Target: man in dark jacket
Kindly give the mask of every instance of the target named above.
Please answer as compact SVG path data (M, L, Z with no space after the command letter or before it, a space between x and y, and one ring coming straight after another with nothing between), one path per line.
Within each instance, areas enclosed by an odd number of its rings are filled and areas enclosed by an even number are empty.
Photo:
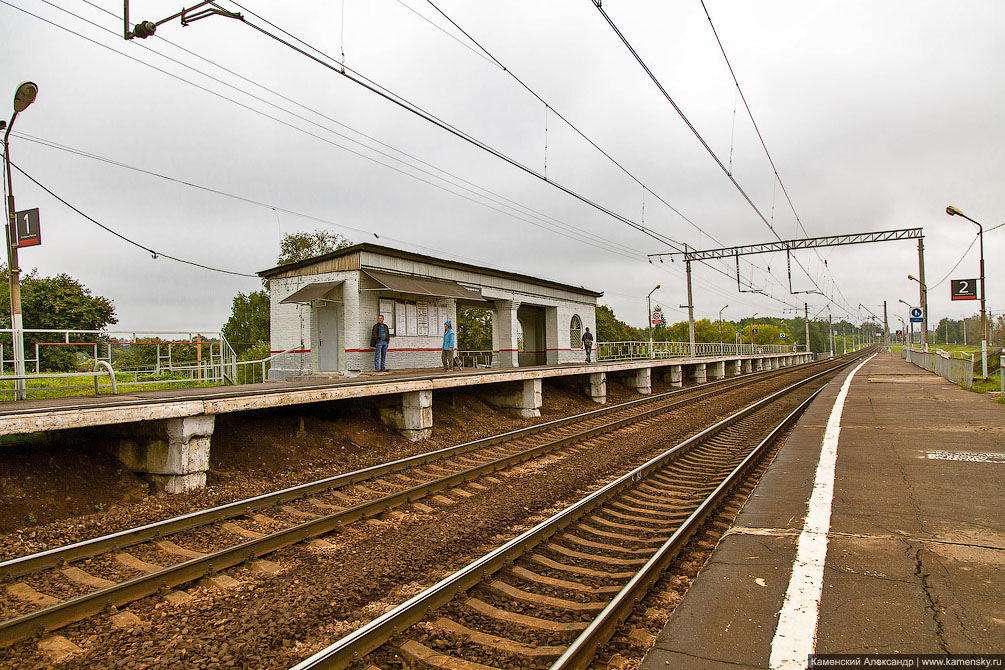
M386 371L385 361L391 335L388 326L384 323L384 319L383 315L378 315L378 322L372 327L370 344L375 349L374 360L374 365L375 371Z
M591 352L594 342L594 337L590 331L589 327L585 327L585 332L582 336L582 343L584 347L586 356L586 362L590 364Z

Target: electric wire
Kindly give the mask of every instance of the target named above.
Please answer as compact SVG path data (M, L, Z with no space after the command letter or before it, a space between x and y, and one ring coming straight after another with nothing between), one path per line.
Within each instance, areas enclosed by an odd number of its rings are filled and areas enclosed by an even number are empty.
M247 106L237 103L247 109L377 164L466 200L532 225L537 226L602 250L613 252L638 261L644 252L621 243L594 234L526 206L484 187L478 185L341 123L334 119L178 45L160 37L163 42L173 46L186 53L264 90L284 100L364 137L471 187L467 188L430 171L410 164L392 155L369 146L355 139L293 112L265 99L141 44L139 46L177 65L202 75L222 85L249 96L253 99L315 126L353 143L459 189L503 207L517 209L519 215L508 212L419 177L383 162ZM95 27L115 35L112 31L47 0L42 1ZM88 1L84 2L112 16L117 15ZM150 65L112 48L112 51L149 66ZM565 234L553 227L561 227L572 234ZM542 225L530 221L525 216L537 219ZM188 80L176 77L182 81L197 86ZM231 102L237 102L225 96L219 96ZM582 237L588 238L593 241L585 241Z
M349 67L338 67L324 60L334 60L322 51L311 45L233 0L232 4L304 46L299 47L289 41L242 17L241 22L249 27L295 51L325 68L337 73L392 103L538 179L552 186L595 209L670 247L679 251L683 244L636 222L551 179L459 129ZM706 266L733 280L732 275L716 267L703 262ZM310 53L304 49L310 49L321 56ZM215 1L212 6L222 9Z
M782 242L782 238L771 223L764 215L708 144L652 71L603 8L601 0L590 0L611 28L680 117L747 203L778 240ZM797 258L796 262L821 294L833 303L833 299L825 295L822 289L815 279L807 272ZM838 307L851 314L844 306L834 303Z
M154 260L160 257L166 258L181 263L220 273L246 277L257 278L258 274L252 274L222 269L178 257L155 250L131 239L91 217L61 197L41 183L15 163L10 162L11 166L44 191L61 203L87 220L120 239L151 254Z
M695 229L700 235L704 234L721 246L726 245L706 231L642 181L566 117L555 109L552 105L514 73L512 69L503 64L498 58L431 0L426 0L428 4L452 25L483 53L485 57L501 69L580 137L607 159L623 173L643 189L643 195L647 191L674 213ZM755 263L745 259L745 263L758 268ZM644 225L644 200L643 203L643 218L642 222ZM405 4L400 0L395 0L401 4ZM785 287L776 279L780 286Z
M251 108L244 104L222 95L197 84L188 81L172 73L166 71L153 65L144 62L122 53L103 44L83 35L49 20L41 17L9 3L4 0L0 0L4 4L23 12L31 16L44 22L64 30L93 43L97 45L119 54L124 55L129 58L147 66L169 76L179 80L197 87L198 88L205 91L229 101L234 103L242 107L263 115L269 118L277 121L298 130L301 130L301 132L306 132L286 122L276 118L254 109L255 108ZM303 215L289 210L285 210L293 214L300 216L306 216L307 218L311 218L319 222L326 223L330 225L334 225L338 227L342 227L344 228L351 229L351 227L344 226L340 224L333 224L332 222L328 222L318 219L315 217L311 217L308 215ZM789 304L784 301L770 295L768 296L774 300L783 304ZM651 236L655 235L649 229L645 229L645 233ZM675 242L669 238L664 238L666 239L660 240L667 244L666 240L670 240L670 244ZM622 218L612 212L609 213L617 218ZM306 55L314 60L319 60L308 54L304 54ZM723 274L727 274L716 268L713 268ZM297 47L292 47L296 50L301 52L303 51L295 48ZM327 64L321 63L325 66L331 68ZM268 34L267 31L262 31L260 28L259 30ZM609 210L605 210L601 208L603 211L609 212ZM331 142L322 138L318 138L326 141ZM401 241L407 244L412 244L407 242ZM554 185L554 182L548 182ZM580 234L584 231L578 231ZM67 13L73 14L71 11ZM107 31L107 29L102 28L102 29ZM365 156L364 156L364 158L370 158ZM421 246L419 245L412 245L415 246ZM175 259L172 257L173 260L179 260ZM581 196L580 199L584 199ZM208 267L207 265L202 267ZM725 276L731 276L730 274ZM335 144L339 147L340 145ZM155 252L150 251L154 254ZM253 275L247 275L250 276L255 276ZM62 7L58 9L63 9ZM64 9L63 11L68 11ZM375 84L374 84L376 86L380 86ZM343 146L339 148L344 148ZM351 153L356 153L355 151ZM392 167L391 169L396 169ZM87 19L82 19L85 20ZM307 133L310 134L312 133ZM348 150L351 151L353 150ZM413 175L408 175L411 176ZM186 261L181 261L184 262Z
M805 236L809 238L809 234L797 212L768 149L765 141L753 115L752 111L740 86L737 77L730 61L725 51L724 46L713 23L704 1L701 0L701 4L712 31L734 83L737 92L743 103L756 134L771 167L775 178L785 197L796 221ZM829 267L825 263L825 268L845 302L848 302L837 284ZM816 249L816 255L820 258L820 252Z

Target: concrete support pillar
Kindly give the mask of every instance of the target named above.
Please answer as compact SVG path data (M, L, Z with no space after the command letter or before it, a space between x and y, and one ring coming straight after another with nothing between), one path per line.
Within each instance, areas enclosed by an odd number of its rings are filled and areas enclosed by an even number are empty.
M517 313L520 303L516 301L497 300L495 304L492 322L493 353L492 368L519 367L518 344L517 338L519 329Z
M388 426L397 430L412 441L424 440L431 436L433 424L432 403L432 390L413 391L400 394L400 402L379 408L379 414L382 421Z
M742 374L749 374L753 371L754 367L752 359L742 359Z
M646 395L651 394L651 368L646 367L638 369L625 378L624 383L630 388L641 394Z
M539 417L542 404L542 379L532 379L523 381L511 382L489 386L490 390L486 391L482 397L489 404L506 412L511 415L522 418Z
M779 369L781 366L781 360L777 357L775 357L770 359L771 363L771 369L776 370L774 369Z
M707 372L706 363L695 363L690 366L689 375L689 380L695 383L705 383L707 380Z
M753 360L753 367L754 371L762 371L764 368L764 359L758 358Z
M743 372L742 365L742 361L739 359L729 362L729 366L731 370L731 376L740 376Z
M714 380L724 379L726 375L726 361L720 361L706 364L709 377Z
M683 385L682 365L671 365L668 372L666 373L664 378L665 382L671 385L671 387L677 388L681 388Z
M595 402L601 404L606 404L606 373L596 373L588 375L588 382L586 388L586 394Z
M112 447L112 451L129 470L147 475L159 489L172 494L188 492L205 487L209 461L210 442L215 423L215 415L200 415L188 417L142 422L125 425L117 431L119 439Z

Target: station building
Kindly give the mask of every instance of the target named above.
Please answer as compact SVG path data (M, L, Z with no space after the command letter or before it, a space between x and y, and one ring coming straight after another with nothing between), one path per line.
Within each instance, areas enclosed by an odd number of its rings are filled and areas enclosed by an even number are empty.
M581 362L584 358L581 336L587 326L596 334L596 304L601 292L528 276L437 258L364 242L310 259L265 270L258 274L270 282L271 304L271 352L276 355L269 376L270 382L317 374L352 374L373 369L374 350L370 343L371 329L381 314L392 335L386 363L389 369L432 368L441 366L443 323L449 321L457 328L457 307L468 306L491 310L492 335L491 368L501 368Z

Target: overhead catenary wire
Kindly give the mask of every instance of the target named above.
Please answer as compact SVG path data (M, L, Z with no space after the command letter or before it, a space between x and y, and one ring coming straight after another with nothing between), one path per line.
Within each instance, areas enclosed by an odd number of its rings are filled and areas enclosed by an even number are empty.
M525 82L509 67L505 65L491 52L456 21L431 0L426 0L428 4L470 41L474 45L493 63L515 81L541 104L602 155L628 177L642 187L643 192L648 191L660 202L696 230L700 235L704 234L721 246L726 245L706 231L642 181L564 115L559 112L546 100ZM745 260L748 264L757 267L755 263ZM401 0L397 0L400 4L404 4Z
M550 185L595 209L676 250L681 250L683 243L648 228L602 205L508 156L499 150L477 139L351 68L334 65L330 56L235 1L231 1L234 5L302 45L302 48L260 26L253 23L242 17L240 22L293 50L325 68L342 76L396 105L532 176ZM706 264L712 269L733 280L733 275L719 268ZM222 9L215 1L212 6ZM308 49L320 55L304 50Z
M723 44L713 23L704 1L700 1L712 31L734 83L735 88L743 103L749 118L768 161L771 166L774 177L782 191L798 225L806 237L810 236L797 212L790 196L783 182L750 107L742 90L732 65L727 55ZM832 281L846 303L847 299L841 291L829 267L825 264L825 268L830 276ZM821 258L820 250L815 250L817 257Z
M764 215L717 155L659 80L622 32L603 8L601 0L590 0L607 23L657 88L671 105L677 113L743 198L772 233L780 242L782 238L772 224ZM825 295L823 290L814 278L813 278L796 258L796 262L821 294L833 303L833 299ZM851 314L845 307L835 302L834 305Z
M637 260L644 256L642 251L616 241L597 235L533 209L445 170L352 128L336 120L176 44L161 38L165 42L186 53L264 90L284 100L364 137L445 175L461 183L455 183L433 172L411 164L392 155L369 146L355 139L293 112L220 79L141 44L143 48L175 64L207 77L213 81L246 95L257 101L284 112L355 144L454 187L503 207L516 209L517 215L427 180L337 143L215 92L114 49L112 51L215 95L221 98L360 157L458 197L532 225L544 228L593 247ZM47 0L41 1L93 26L117 36L116 33ZM84 2L112 16L117 15L86 0ZM565 229L569 234L556 230L555 226ZM57 25L85 39L91 39ZM527 216L537 220L540 224L527 220Z

